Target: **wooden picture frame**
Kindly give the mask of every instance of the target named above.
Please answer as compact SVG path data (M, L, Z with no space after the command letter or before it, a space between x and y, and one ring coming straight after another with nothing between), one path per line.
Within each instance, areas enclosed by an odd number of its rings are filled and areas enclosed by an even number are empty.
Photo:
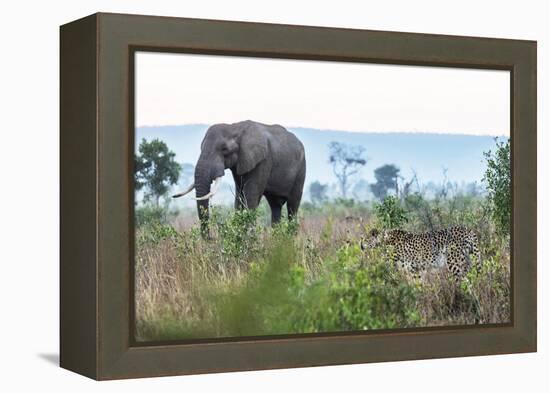
M536 148L536 42L531 41L313 27L98 13L62 26L60 30L61 124L61 161L60 362L62 367L98 380L245 370L251 370L510 353L536 352L537 325L536 282L536 199L537 183ZM200 340L182 342L136 343L133 336L133 103L133 56L136 50L292 59L510 70L513 211L512 224L512 321L508 324L282 336Z

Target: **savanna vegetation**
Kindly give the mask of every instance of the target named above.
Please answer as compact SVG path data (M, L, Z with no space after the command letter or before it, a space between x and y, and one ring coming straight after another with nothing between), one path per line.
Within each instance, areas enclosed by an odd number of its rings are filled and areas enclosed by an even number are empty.
M377 181L371 185L375 198L364 202L348 198L349 186L359 168L367 163L362 151L334 145L331 150L334 172L341 195L337 198L326 196L327 186L315 181L310 186L310 201L302 203L298 221L284 221L273 227L269 226L269 209L265 201L255 211L219 206L212 208L209 224L210 239L202 238L194 209L171 209L158 203L158 193L149 193L153 202L136 206L136 253L135 280L136 334L138 340L158 340L307 333L507 322L510 317L510 269L509 228L510 196L509 143L498 142L494 151L486 153L485 192L466 191L445 180L431 193L415 178L400 182L399 169L390 164L375 172ZM457 284L446 270L430 270L419 278L412 277L388 263L391 250L382 248L361 250L361 238L372 228L384 229L399 228L414 232L438 229L460 224L473 228L479 236L482 262L480 270L473 269Z

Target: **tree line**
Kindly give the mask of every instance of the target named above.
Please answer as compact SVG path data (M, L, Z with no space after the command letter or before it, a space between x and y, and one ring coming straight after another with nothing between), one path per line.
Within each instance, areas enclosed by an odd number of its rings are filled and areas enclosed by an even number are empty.
M368 163L368 159L365 155L365 148L362 146L354 146L348 145L338 142L331 142L329 145L329 162L332 167L333 173L336 178L340 197L344 199L348 199L350 190L353 183L353 178L358 175L361 169ZM397 196L399 193L399 180L404 178L400 174L400 169L393 164L385 164L375 169L374 174L376 181L370 185L363 181L359 181L354 185L368 188L377 199L382 200L393 191ZM328 200L328 185L320 183L319 181L315 181L310 184L309 190L310 192L310 197L313 203L320 203ZM406 182L405 189L410 188L410 184Z
M331 165L337 184L341 199L349 199L349 194L352 184L368 189L378 200L383 201L389 196L404 198L412 194L413 185L420 190L420 186L416 173L407 181L401 176L399 168L393 164L386 164L374 169L375 182L370 184L364 180L354 181L361 169L368 164L365 147L349 145L338 142L330 142L328 161ZM193 164L180 164L175 159L175 153L169 149L165 142L155 139L149 141L142 139L135 155L134 164L134 183L136 191L143 191L144 202L159 206L159 201L182 177L187 183L193 178ZM485 152L484 156L487 166L483 179L486 186L491 215L503 233L509 233L511 217L511 182L510 159L510 139L504 141L495 139L495 150ZM328 185L315 180L309 187L311 201L316 205L328 200ZM446 198L452 185L443 169L443 185L437 189L435 197Z

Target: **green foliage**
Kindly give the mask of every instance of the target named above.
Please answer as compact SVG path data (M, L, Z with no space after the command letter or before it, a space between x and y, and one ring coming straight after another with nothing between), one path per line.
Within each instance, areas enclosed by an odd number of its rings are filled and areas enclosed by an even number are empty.
M358 245L342 247L334 260L326 261L326 268L317 280L308 283L304 269L298 262L297 248L292 237L280 233L268 247L267 254L252 265L246 281L241 285L206 291L202 294L213 308L211 314L214 320L202 326L214 326L218 336L247 336L261 334L278 334L377 329L412 326L419 321L419 315L415 310L414 287L402 280L380 259L372 263L365 263Z
M177 230L165 221L152 218L144 221L136 230L136 321L138 339L153 340L306 333L483 323L502 323L510 320L510 256L506 240L496 234L492 221L484 217L483 198L457 195L435 201L416 193L405 197L403 201L391 196L373 207L368 203L347 200L331 201L300 211L300 222L284 220L273 227L262 221L269 212L265 205L254 211L215 206L211 211L211 239L201 238L198 224L184 223L183 216L178 219ZM476 229L479 236L482 264L478 270L472 269L459 285L444 271L428 271L420 279L411 277L391 264L391 247L361 250L358 241L366 229L379 225L389 228L402 225L405 230L417 231L425 230L423 209L429 212L436 226L460 223Z
M170 186L177 183L182 166L175 161L175 153L169 150L167 145L156 138L149 142L143 139L138 149L139 153L135 155L135 162L134 167L135 171L135 190L145 189L145 200L153 200L158 206L160 197L168 191Z
M371 190L375 197L382 201L388 194L388 190L389 191L394 189L397 196L397 183L399 176L400 169L392 164L387 164L375 169L374 174L377 182L371 185Z
M176 242L181 238L181 234L176 230L172 226L158 222L154 222L148 224L145 228L138 233L137 239L138 246L153 245L157 245L166 240Z
M495 315L503 316L507 320L510 315L510 306L509 302L511 291L509 265L500 262L502 256L497 251L496 255L485 260L476 268L470 270L466 277L462 280L460 289L464 296L465 300L470 303L470 308L475 314L475 319L480 323L496 323Z
M222 336L249 336L264 332L260 334L281 334L288 333L288 321L289 313L296 305L292 287L296 277L301 274L295 265L296 255L291 237L280 236L267 246L265 256L253 263L244 283L238 285L207 292L206 296L213 307L213 313L216 317L213 324Z
M294 309L292 328L298 331L307 332L383 329L412 326L419 322L420 317L415 308L415 289L379 255L371 254L369 260L365 260L358 244L341 247L333 261L326 261L327 269L319 281L304 287L304 280L294 280L299 284L294 293L301 301L301 307Z
M407 221L406 230L417 231L430 231L457 225L462 225L476 229L481 241L490 241L491 232L490 223L487 217L487 212L484 206L484 199L478 196L474 196L470 194L458 194L450 198L441 198L427 199L419 191L406 196L403 200L403 205L407 213Z
M157 224L167 224L167 211L165 207L147 204L147 205L136 207L135 212L135 222L136 226L140 227Z
M510 233L511 211L512 205L511 193L510 138L503 142L495 138L496 146L496 151L489 151L484 153L487 164L487 168L483 180L487 186L489 206L490 212L500 234L508 237Z
M382 203L375 204L374 208L376 216L379 221L385 229L393 229L401 227L408 220L406 212L401 206L400 200L394 196L388 196L383 199Z
M280 238L280 237L293 236L297 235L299 228L299 223L297 219L290 220L283 218L280 222L273 226L273 236Z
M366 257L357 244L344 245L333 255L324 256L320 271L313 277L301 257L302 243L295 237L292 221L275 226L269 240L255 256L242 280L227 282L223 285L215 285L198 277L193 280L194 300L199 318L188 319L180 317L171 309L159 310L156 319L150 323L140 321L138 327L141 337L162 339L209 337L226 337L355 330L380 329L413 326L419 323L419 314L415 308L415 288L374 251ZM187 240L169 226L156 226L148 232L147 244L159 244L164 241L170 241L176 247ZM181 256L182 262L190 257L188 253ZM331 230L326 227L327 237Z
M213 209L212 217L210 221L217 231L221 242L221 248L222 254L232 257L244 256L254 251L258 246L258 236L260 232L258 222L259 210L245 209L237 210L225 216Z

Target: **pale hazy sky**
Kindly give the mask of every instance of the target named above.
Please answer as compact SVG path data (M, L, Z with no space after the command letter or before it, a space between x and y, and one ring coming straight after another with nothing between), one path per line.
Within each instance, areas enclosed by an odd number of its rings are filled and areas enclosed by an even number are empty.
M287 127L305 127L363 132L434 132L488 135L509 135L510 111L510 75L508 71L479 70L433 67L422 67L252 58L140 52L136 54L136 126L161 125L230 123L249 119L269 124L277 123Z

